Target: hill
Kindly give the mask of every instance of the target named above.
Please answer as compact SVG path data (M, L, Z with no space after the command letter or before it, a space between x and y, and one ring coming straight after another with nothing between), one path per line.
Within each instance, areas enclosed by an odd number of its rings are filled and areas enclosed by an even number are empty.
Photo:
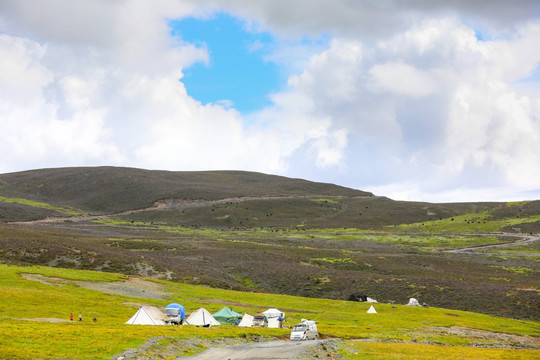
M540 202L438 204L396 201L361 191L338 186L256 173L230 171L192 172L171 172L108 167L48 169L0 175L0 262L21 265L29 264L124 273L220 288L346 300L353 293L362 293L379 300L406 303L411 296L430 305L524 319L539 320L540 294L538 279L540 252Z
M153 171L129 168L102 167L90 168L79 167L35 170L0 175L0 192L4 197L20 198L47 203L57 206L75 208L84 212L102 214L149 207L156 201L165 199L208 200L243 197L312 196L318 194L326 196L372 196L372 194L330 184L316 183L298 179L292 179L279 176L239 171L209 171L185 172Z
M166 224L222 228L279 227L328 228L351 227L366 229L378 229L385 226L416 223L449 218L465 214L489 212L489 220L512 217L525 218L540 214L540 201L526 202L518 206L501 203L465 203L437 204L418 202L395 201L366 192L334 185L259 173L236 171L210 171L188 172L155 171L127 168L105 167L87 167L34 170L0 175L0 222L35 220L47 217L60 217L82 215L117 215L129 220L166 223ZM540 232L540 221L524 221L527 232Z

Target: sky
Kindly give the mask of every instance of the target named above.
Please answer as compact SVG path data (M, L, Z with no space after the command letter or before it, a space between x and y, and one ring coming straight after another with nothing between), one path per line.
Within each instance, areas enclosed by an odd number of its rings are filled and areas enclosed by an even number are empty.
M447 1L437 0L257 0L0 0L0 173L66 166L122 166L171 171L221 170L247 170L342 185L398 200L439 202L540 200L540 2L536 0Z

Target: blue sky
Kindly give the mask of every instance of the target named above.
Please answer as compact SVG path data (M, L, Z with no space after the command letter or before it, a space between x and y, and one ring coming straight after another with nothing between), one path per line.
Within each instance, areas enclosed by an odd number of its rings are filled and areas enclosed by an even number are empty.
M250 0L53 0L34 1L1 0L0 13L0 173L52 167L105 165L181 171L212 170L245 170L329 182L401 200L448 201L497 201L540 199L540 11L538 0L490 1L405 0L367 1L333 0L304 1Z
M264 59L270 53L276 45L276 39L268 32L256 32L247 30L245 22L226 13L218 13L208 19L200 19L192 17L170 22L172 36L179 36L183 41L195 44L197 47L206 48L209 54L209 64L199 62L184 70L183 82L191 96L204 104L209 103L215 103L224 100L231 101L234 108L244 113L248 113L270 105L269 94L277 91L284 86L286 79L280 71L279 66Z

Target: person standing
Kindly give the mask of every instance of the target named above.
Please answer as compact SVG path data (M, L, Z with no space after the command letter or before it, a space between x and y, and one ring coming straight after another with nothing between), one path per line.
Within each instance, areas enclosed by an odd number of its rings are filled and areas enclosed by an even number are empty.
M70 320L73 321L73 313L70 313Z
M79 321L82 321L82 315L83 314L79 313Z

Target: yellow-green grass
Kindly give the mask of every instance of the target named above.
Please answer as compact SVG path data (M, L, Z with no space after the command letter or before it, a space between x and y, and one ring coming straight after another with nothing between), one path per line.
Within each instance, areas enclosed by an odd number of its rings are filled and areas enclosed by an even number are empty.
M20 267L0 265L0 288L2 295L0 306L0 358L45 358L106 359L131 347L137 347L150 337L165 336L184 338L200 336L209 338L230 337L241 337L251 334L271 336L287 336L288 329L250 329L222 326L207 329L190 326L129 326L123 324L135 313L140 303L164 307L171 302L183 303L189 313L203 306L212 313L225 306L232 307L236 312L253 314L271 307L277 307L286 313L286 325L292 325L304 318L319 320L319 331L326 336L348 339L369 338L383 340L409 341L413 336L422 341L433 341L450 346L471 346L476 340L470 337L453 335L430 330L456 326L517 335L540 336L540 328L537 322L512 320L474 313L436 308L410 307L399 305L395 308L388 304L374 304L378 314L366 314L370 304L322 299L317 299L249 292L231 291L200 286L159 281L170 294L162 300L131 297L104 293L79 287L77 281L109 282L126 280L123 275L85 271L40 267ZM83 315L83 321L53 323L22 319L55 318L67 320L72 312L76 318L80 311ZM43 275L44 283L29 279L26 274ZM90 321L94 316L98 319L97 323Z
M71 208L55 206L50 204L26 199L22 198L11 198L0 196L0 202L10 203L14 203L44 209L57 211L64 214L69 215L79 215L83 213L75 210Z
M540 221L540 215L535 215L512 218L496 219L491 219L491 213L486 211L477 213L466 214L438 220L425 221L420 223L405 224L389 227L388 230L400 232L427 232L442 233L446 232L451 233L485 233L497 231L503 228L516 225L533 222Z
M338 204L339 202L337 200L329 198L319 198L315 199L312 199L312 201L323 203Z
M433 252L445 249L485 245L499 244L503 241L496 236L460 235L456 234L434 235L395 234L389 233L367 234L360 230L352 228L348 229L311 229L305 233L301 233L284 231L277 235L264 229L259 229L232 231L226 233L213 229L195 229L176 226L162 225L139 222L132 223L124 220L106 220L100 219L93 222L109 225L147 226L173 233L185 235L193 235L212 238L214 240L229 242L253 244L282 247L287 246L295 246L291 244L283 245L275 243L268 243L257 240L266 240L278 237L282 239L310 239L314 238L339 241L357 241L374 242L400 246L405 246L428 252ZM249 240L239 240L245 236Z
M373 242L416 248L423 251L430 252L438 251L442 249L448 249L475 246L496 244L500 244L501 240L495 236L483 236L450 234L440 235L423 235L401 234L383 234L379 235L369 234L359 235L335 236L336 240L358 241Z
M448 346L402 343L382 343L351 341L346 341L338 353L348 359L381 359L430 360L449 359L464 360L468 359L473 360L484 360L539 359L540 351L536 350L512 349L492 349L456 346L452 347Z

